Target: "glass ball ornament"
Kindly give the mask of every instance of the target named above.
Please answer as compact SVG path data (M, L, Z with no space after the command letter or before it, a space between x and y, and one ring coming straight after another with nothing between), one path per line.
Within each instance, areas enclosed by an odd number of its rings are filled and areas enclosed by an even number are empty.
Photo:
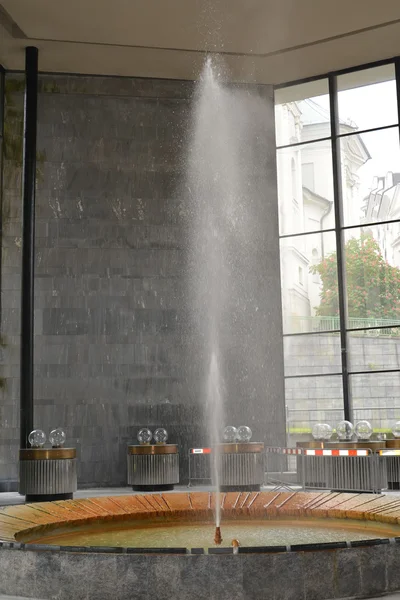
M394 437L394 438L399 439L400 437L400 421L398 421L393 425L392 429L392 433Z
M354 431L354 427L352 423L346 420L345 420L338 422L336 429L337 435L339 440L342 441L350 441L353 435Z
M144 428L140 429L137 435L137 438L140 444L150 444L151 440L153 436L152 431L147 428Z
M231 443L235 442L237 440L238 436L238 432L236 427L232 426L228 425L230 426L226 426L223 432L223 438L224 442Z
M333 432L332 427L328 424L323 424L323 438L321 438L325 441L329 441L331 439Z
M167 430L163 428L157 428L154 433L153 436L154 439L157 444L164 444L167 442L168 436Z
M61 428L55 428L57 429L52 430L49 435L49 440L53 448L59 448L63 446L66 440L66 435L65 431Z
M238 438L240 442L248 442L250 441L252 436L252 432L250 428L247 426L240 426L237 431Z
M365 420L360 420L362 421L357 422L355 426L354 430L356 437L360 440L369 440L371 437L373 432L373 428L369 422Z
M317 441L321 441L324 439L325 429L325 425L322 423L317 423L313 426L312 430L312 433L313 439Z
M45 432L39 429L36 429L31 432L28 437L28 441L32 448L39 448L43 447L46 442L47 438Z

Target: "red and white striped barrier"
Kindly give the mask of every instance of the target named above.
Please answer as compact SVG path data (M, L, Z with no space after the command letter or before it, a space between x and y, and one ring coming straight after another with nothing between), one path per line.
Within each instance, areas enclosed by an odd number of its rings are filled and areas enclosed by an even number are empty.
M194 448L190 449L190 451L191 454L211 454L211 448Z
M306 456L349 456L353 457L362 456L367 456L371 454L371 450L367 449L305 449L304 452Z

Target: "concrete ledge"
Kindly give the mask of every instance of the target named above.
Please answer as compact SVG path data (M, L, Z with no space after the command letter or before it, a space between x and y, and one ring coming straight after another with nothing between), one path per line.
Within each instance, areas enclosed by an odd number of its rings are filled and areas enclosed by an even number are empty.
M0 549L0 563L2 567L2 576L0 582L0 593L13 595L20 594L32 598L67 600L73 599L98 600L113 598L117 600L133 600L146 597L206 600L231 600L235 598L274 600L280 598L298 600L320 600L370 596L400 590L400 574L397 566L400 559L400 545L387 544L365 548L332 550L328 552L304 552L255 555L210 554L206 555L152 555L97 553L73 553L61 551L26 552L16 549Z

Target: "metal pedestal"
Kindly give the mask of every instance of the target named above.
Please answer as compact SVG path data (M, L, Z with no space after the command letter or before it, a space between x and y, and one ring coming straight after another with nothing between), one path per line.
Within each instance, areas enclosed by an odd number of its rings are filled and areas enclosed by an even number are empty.
M49 449L37 448L21 449L19 454L20 462L19 464L20 470L19 493L26 496L26 501L33 502L53 501L57 500L72 499L74 493L77 489L76 456L76 449L72 448L53 448Z
M216 456L219 463L218 469L220 476L220 488L222 492L235 491L259 491L261 486L264 482L264 444L251 442L245 443L234 443L220 444L217 448Z
M400 490L400 439L391 439L386 441L386 452L381 456L381 460L386 467L387 487L390 490Z
M127 471L127 480L134 490L139 491L164 491L173 489L174 485L179 483L179 456L177 444L161 444L159 445L134 445L128 446Z

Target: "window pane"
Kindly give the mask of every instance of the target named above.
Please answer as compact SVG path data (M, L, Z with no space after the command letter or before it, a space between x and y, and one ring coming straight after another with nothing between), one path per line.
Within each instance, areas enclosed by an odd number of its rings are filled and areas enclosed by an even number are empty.
M391 323L400 324L400 222L391 223L347 230L345 234L345 259L348 312L348 327L364 329L375 325L384 326Z
M318 422L328 423L334 428L339 421L343 419L343 401L342 380L341 376L329 376L323 377L285 378L285 395L287 426L291 443L296 443L294 441L311 439L311 431L314 424Z
M275 108L276 140L278 146L286 145L310 140L319 139L330 136L330 120L328 86L328 79L322 79L311 82L279 89L275 91Z
M280 149L277 152L278 191L280 232L281 235L313 231L318 231L333 228L335 221L333 203L333 185L331 140Z
M294 333L318 331L330 331L338 328L337 281L336 248L334 232L329 232L284 238L280 241L283 324L284 333Z
M398 119L394 63L383 66L349 73L337 77L339 119L341 133L348 133L357 129L362 130L397 124Z
M342 137L340 141L341 149L343 211L344 225L353 225L400 218L400 158L399 135L398 127L362 134L358 134Z
M372 374L366 373L362 375L354 375L350 376L350 382L354 412L354 421L365 419L369 421L376 431L383 431L388 433L394 423L400 419L400 373L386 373L382 374L376 373Z
M341 373L341 351L340 338L339 334L327 333L315 335L291 336L284 337L284 364L286 376L322 374L337 373Z
M389 327L390 320L382 319L375 319L376 326L382 325L382 329L362 330L358 332L350 332L348 337L349 355L349 367L350 371L368 371L398 369L400 370L400 357L398 353L398 348L400 340L400 320L397 321L398 327Z

